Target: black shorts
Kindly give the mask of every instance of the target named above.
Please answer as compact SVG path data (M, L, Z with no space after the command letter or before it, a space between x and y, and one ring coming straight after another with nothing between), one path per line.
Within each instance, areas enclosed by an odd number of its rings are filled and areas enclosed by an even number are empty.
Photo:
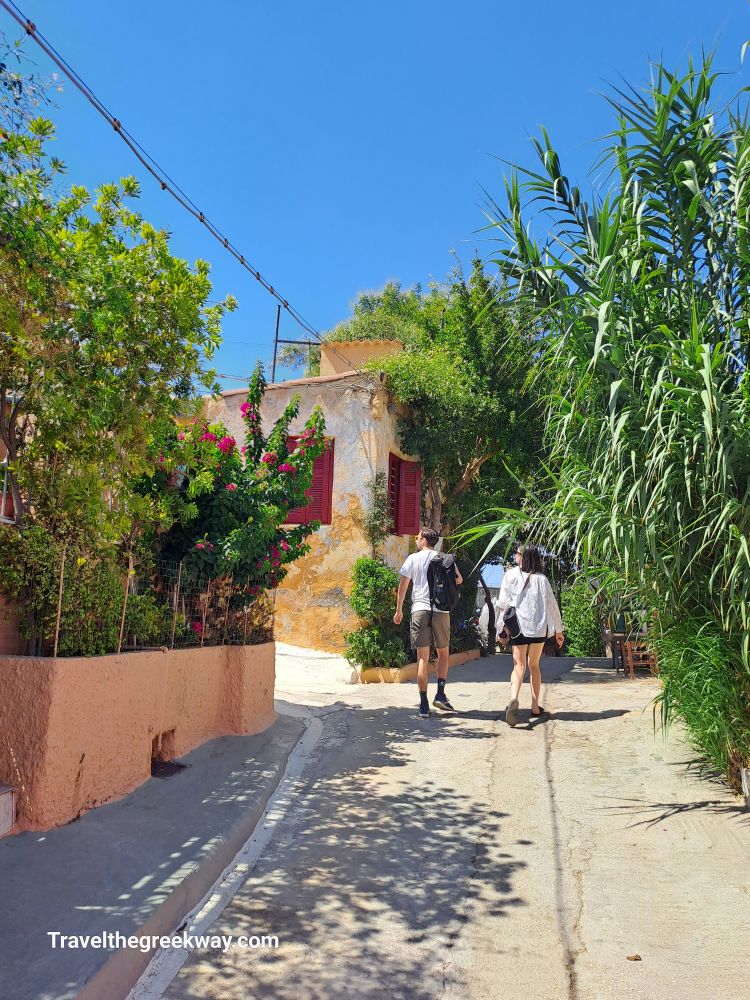
M548 636L534 637L527 637L522 634L517 637L511 639L511 645L527 645L538 644L546 642Z

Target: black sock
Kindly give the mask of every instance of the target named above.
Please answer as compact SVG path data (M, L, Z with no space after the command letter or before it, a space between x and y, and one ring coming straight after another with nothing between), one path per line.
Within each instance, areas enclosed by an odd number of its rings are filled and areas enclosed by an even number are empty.
M424 708L428 706L428 697L426 691L420 691L420 707Z
M445 696L445 690L446 679L441 679L439 678L437 682L438 688L438 695Z

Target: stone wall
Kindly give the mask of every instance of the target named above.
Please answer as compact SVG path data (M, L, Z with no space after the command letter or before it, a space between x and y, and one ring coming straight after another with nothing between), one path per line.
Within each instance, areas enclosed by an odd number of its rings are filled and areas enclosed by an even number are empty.
M358 620L348 604L353 564L357 558L372 554L362 531L359 516L371 499L367 486L377 472L387 473L389 451L407 458L398 447L397 413L388 395L375 377L352 373L279 383L268 387L262 409L263 430L267 434L294 394L300 395L300 416L290 429L292 434L299 433L314 406L321 406L326 422L326 433L334 439L334 471L331 525L324 525L310 538L311 552L292 566L282 586L276 592L276 639L306 647L341 653L344 647L344 632L358 628ZM236 389L207 404L208 419L222 420L240 443L245 437L239 409L247 394ZM386 561L398 570L411 545L410 536L391 536L383 547Z

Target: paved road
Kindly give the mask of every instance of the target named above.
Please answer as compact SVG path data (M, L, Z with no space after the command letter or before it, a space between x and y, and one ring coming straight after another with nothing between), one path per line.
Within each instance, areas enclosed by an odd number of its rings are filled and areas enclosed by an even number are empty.
M750 830L737 801L722 786L704 783L684 771L685 751L654 740L650 715L641 713L656 692L654 680L617 681L602 664L575 666L564 660L545 661L543 701L554 713L550 721L530 720L527 688L518 728L510 731L499 714L506 700L510 658L499 657L456 668L448 688L459 717L416 718L414 685L350 687L327 681L323 668L312 670L306 685L289 665L280 670L278 692L289 705L329 706L322 733L299 782L293 805L245 882L211 927L212 934L278 934L280 950L193 953L163 995L170 1000L283 1000L336 1000L340 998L485 998L561 1000L723 998L747 997Z

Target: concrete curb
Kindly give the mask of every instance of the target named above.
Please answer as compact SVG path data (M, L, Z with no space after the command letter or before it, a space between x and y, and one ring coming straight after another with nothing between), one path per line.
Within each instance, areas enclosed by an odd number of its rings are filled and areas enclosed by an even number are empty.
M294 802L300 778L324 730L324 718L341 710L342 704L338 702L326 707L311 710L306 706L289 705L284 712L278 707L279 714L300 720L305 727L299 738L288 753L284 773L270 797L255 829L223 872L197 904L184 916L180 927L185 928L188 934L205 934L242 887L249 874L272 841L279 824L284 818ZM148 965L125 1000L160 1000L192 952L181 949L159 950L148 957Z
M402 683L415 680L417 676L418 663L414 662L399 668L369 668L361 670L360 677L360 683ZM478 659L480 655L479 649L453 654L449 658L449 667L458 666L470 661ZM437 670L437 664L430 664L429 671L432 675Z
M220 878L252 835L265 812L269 802L286 774L289 758L305 735L306 730L286 754L283 764L264 788L259 798L242 818L185 879L181 881L138 931L130 932L138 935L171 935L190 912ZM130 949L123 949L113 954L78 994L78 1000L125 1000L149 965L158 949L146 952Z

